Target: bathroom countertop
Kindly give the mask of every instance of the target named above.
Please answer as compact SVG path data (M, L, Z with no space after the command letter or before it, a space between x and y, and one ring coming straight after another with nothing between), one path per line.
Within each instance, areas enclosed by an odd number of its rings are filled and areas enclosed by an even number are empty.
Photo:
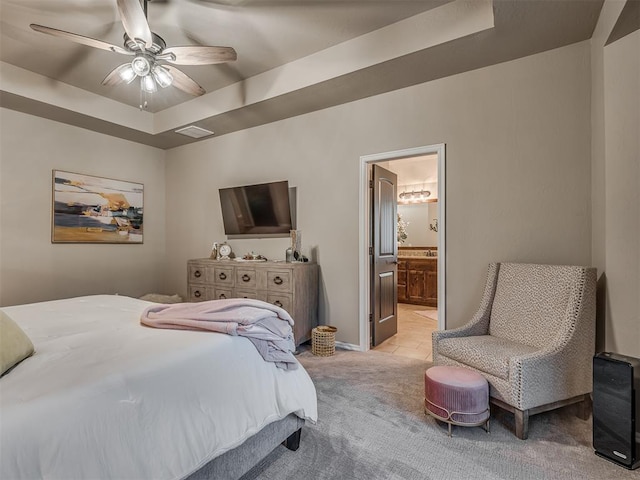
M400 247L398 251L398 258L405 259L437 259L437 248L429 247L424 247L404 248Z

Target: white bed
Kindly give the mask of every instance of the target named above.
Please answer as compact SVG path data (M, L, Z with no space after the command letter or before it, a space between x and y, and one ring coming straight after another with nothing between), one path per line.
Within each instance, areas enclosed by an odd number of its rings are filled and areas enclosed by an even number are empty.
M214 458L238 446L267 425L291 414L313 422L317 419L316 389L303 367L287 371L265 362L248 339L215 333L154 329L139 325L140 314L151 303L123 296L100 295L2 308L25 331L34 344L36 353L22 362L0 379L0 479L31 479L35 478L70 479L108 478L121 479L177 479L186 477Z

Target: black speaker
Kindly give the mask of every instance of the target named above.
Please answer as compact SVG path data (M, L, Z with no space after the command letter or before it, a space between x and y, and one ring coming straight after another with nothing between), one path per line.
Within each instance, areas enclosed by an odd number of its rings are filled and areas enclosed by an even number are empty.
M606 352L595 355L593 359L593 445L596 454L629 469L634 469L640 467L640 402L638 398L640 394L640 359Z

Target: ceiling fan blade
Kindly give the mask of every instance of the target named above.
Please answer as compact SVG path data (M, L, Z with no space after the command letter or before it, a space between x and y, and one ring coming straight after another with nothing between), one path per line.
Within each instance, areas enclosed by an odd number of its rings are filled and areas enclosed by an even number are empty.
M158 57L165 60L170 63L178 65L205 65L230 62L237 59L236 51L230 47L206 46L180 46L165 48Z
M167 69L173 77L173 81L172 85L181 90L191 95L196 96L200 96L207 92L197 83L190 77L180 70L167 64L162 66Z
M61 30L36 24L30 24L31 28L36 31L65 39L88 46L126 55L132 55L135 54L121 47L104 42L100 40Z
M153 43L152 34L147 21L146 17L139 0L117 0L117 4L120 14L124 29L128 36L133 40L143 42L146 48L150 48Z
M57 2L53 2L50 0L4 0L2 5L18 6L22 9L27 9L36 12L44 13L43 12L59 14L88 14L93 16L100 15L106 16L113 12L114 16L113 6L110 2L106 2L98 0L86 0L81 2L77 1Z
M126 63L117 67L110 72L102 81L102 85L108 86L112 86L116 85L125 81L120 74L123 70L130 67L131 63Z

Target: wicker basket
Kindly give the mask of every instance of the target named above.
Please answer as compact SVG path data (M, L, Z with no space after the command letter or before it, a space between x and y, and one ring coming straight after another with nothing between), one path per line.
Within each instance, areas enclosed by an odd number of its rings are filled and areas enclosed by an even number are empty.
M332 356L335 352L335 334L337 330L336 327L324 325L316 327L312 330L312 351L313 355L322 356Z

